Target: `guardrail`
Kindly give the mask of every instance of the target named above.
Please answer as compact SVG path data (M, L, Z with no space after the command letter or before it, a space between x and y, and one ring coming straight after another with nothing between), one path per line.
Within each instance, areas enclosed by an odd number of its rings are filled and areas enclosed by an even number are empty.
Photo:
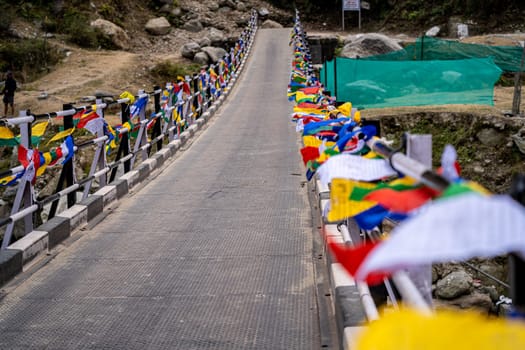
M4 185L18 185L10 216L0 219L0 226L5 228L0 252L7 249L13 241L13 233L16 222L24 221L22 237L33 231L43 209L49 210L48 221L56 216L60 199L67 197L67 208L71 208L79 202L87 200L93 193L93 188L96 182L99 188L115 183L117 174L127 174L140 163L147 163L153 149L159 152L165 144L178 140L184 142L195 130L197 126L215 112L243 67L257 30L257 11L253 10L249 25L242 33L236 43L225 56L215 63L197 73L174 82L168 82L165 87L155 86L151 92L139 91L137 95L126 92L111 101L105 101L109 96L97 96L95 104L77 107L67 103L60 111L33 115L32 111L22 111L18 117L0 120L3 135L10 134L14 144L18 144L18 154L21 164L0 173L0 182ZM32 141L32 123L39 121L58 121L62 118L64 131L60 133L66 141L46 152L39 152ZM40 198L35 195L35 186L39 177L38 170L58 163L63 162L56 191L51 195ZM79 179L75 172L74 155L87 148L94 148L94 155L86 177ZM76 120L95 137L76 143L72 135ZM107 111L116 108L120 110L121 127L114 129L104 118ZM18 127L20 135L16 142L10 127ZM145 111L151 103L152 114L147 118ZM118 149L111 154L112 161L108 161L108 151ZM133 144L130 136L132 132L136 134ZM39 138L45 132L38 130Z
M310 140L301 151L307 170L307 179L318 177L316 184L326 243L325 248L330 247L336 258L345 260L348 255L355 254L355 261L344 263L332 262L332 283L343 348L354 348L355 332L367 322L379 320L378 306L372 296L374 292L363 277L370 277L369 273L356 279L343 269L359 274L358 260L363 258L372 248L366 247L367 241L377 244L386 236L381 227L386 217L369 226L356 223L355 214L344 219L330 220L327 214L334 201L348 201L350 198L334 197L333 192L338 190L326 171L321 175L318 171L329 158L341 156L345 153L358 155L366 148L382 159L381 165L369 165L370 169L355 167L354 176L348 176L349 179L372 183L382 178L392 177L397 173L413 179L419 184L437 193L444 193L456 180L432 170L430 154L423 155L416 135L408 135L401 149L392 149L385 140L377 138L361 117L360 112L350 108L344 113L336 107L333 98L320 93L323 89L311 69L308 43L305 39L298 13L296 11L296 24L293 30L291 43L294 47L294 61L288 93L297 103L292 119L298 123L296 129L306 135L314 135L314 141ZM396 310L400 301L426 315L433 315L430 265L410 269L392 268L391 272L374 276L384 286L380 293ZM525 316L524 262L521 256L507 250L510 254L511 278L510 289L512 300L505 298L512 304L515 315ZM525 205L525 177L516 177L511 194L520 204ZM388 169L383 176L378 175L372 180L365 180L363 174L370 173L380 174L382 169ZM334 178L343 177L344 169L342 164L335 173ZM414 142L405 155L401 151L410 141ZM341 293L337 288L341 286L350 288ZM397 221L390 221L391 226L397 226ZM523 219L524 214L521 209L519 216ZM341 305L341 303L351 303L354 305ZM428 143L423 148L432 148ZM334 146L328 146L330 140ZM496 279L498 283L506 284ZM355 304L360 304L361 310ZM361 164L355 159L356 164Z

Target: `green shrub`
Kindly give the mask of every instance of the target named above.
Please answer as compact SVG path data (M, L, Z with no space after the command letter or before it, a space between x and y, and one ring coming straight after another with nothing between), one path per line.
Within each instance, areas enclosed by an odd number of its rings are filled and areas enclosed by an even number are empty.
M45 16L41 23L42 29L45 33L46 32L54 33L58 31L58 24L55 18L50 16Z
M191 64L175 63L168 61L164 61L159 63L150 70L155 79L161 80L164 82L172 81L176 81L178 76L192 75L199 72L201 66L197 64Z
M10 28L12 21L14 17L14 11L12 7L5 4L0 4L0 33L7 33Z
M30 81L34 80L50 67L58 63L61 57L55 47L49 45L45 40L39 39L27 39L0 43L0 71L13 70L21 82Z

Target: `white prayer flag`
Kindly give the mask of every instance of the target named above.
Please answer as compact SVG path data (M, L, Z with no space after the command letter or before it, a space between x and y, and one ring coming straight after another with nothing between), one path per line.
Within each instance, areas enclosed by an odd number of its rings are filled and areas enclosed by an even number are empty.
M505 195L484 196L474 193L469 193L438 200L429 205L418 214L404 221L392 231L390 237L376 247L366 258L356 273L356 278L362 280L370 273L375 271L390 272L409 267L418 265L457 260L464 260L474 257L490 257L512 252L525 256L525 208L509 196Z
M333 178L342 178L360 181L375 181L384 178L396 175L397 173L390 165L388 161L383 159L368 159L357 155L345 154L341 154L330 157L327 161L321 165L317 171L321 182L326 186L331 182Z

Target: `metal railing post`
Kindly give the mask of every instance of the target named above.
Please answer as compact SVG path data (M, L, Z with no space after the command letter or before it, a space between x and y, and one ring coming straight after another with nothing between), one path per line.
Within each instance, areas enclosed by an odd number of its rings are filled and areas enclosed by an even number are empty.
M129 136L131 129L127 132L120 134L119 146L115 160L117 161L124 157L128 155L130 151ZM123 125L129 121L130 108L128 103L122 101L121 106L121 124ZM113 168L111 172L109 183L113 182L117 174L118 168ZM124 173L129 172L131 168L131 164L129 159L124 162Z
M98 169L103 169L106 167L107 163L106 151L104 145L102 151L98 160ZM100 176L99 181L99 186L102 187L106 185L107 185L107 178L106 174L104 174ZM100 117L104 119L104 108L97 108L96 112ZM103 137L104 135L104 130L103 125L97 132L97 137ZM98 105L103 103L101 96L97 96L96 100L96 104Z
M20 211L21 207L28 208L34 204L33 195L34 191L31 179L27 178L26 174L24 174L18 186L17 192L15 197L11 211L11 217ZM21 138L19 144L29 150L32 148L31 141L31 121L27 120L19 124ZM2 243L1 249L5 249L9 246L16 222L13 221L7 224ZM33 215L26 215L24 218L24 235L32 231L33 229ZM27 111L19 111L19 117L26 117L31 112Z
M156 116L161 110L160 100L161 98L162 90L160 86L154 86L154 109ZM161 118L158 118L153 128L152 132L151 139L153 139L161 134ZM163 142L162 139L156 142L157 151L161 150Z
M55 192L56 193L60 191L64 188L64 180L66 183L66 187L72 186L74 182L74 172L73 165L74 167L73 158L64 163L62 169ZM63 118L63 125L64 131L74 127L73 115L65 115ZM53 218L56 214L60 198L52 202L48 218ZM76 192L72 192L67 194L67 205L70 209L76 202ZM63 110L69 110L73 108L72 104L63 104Z

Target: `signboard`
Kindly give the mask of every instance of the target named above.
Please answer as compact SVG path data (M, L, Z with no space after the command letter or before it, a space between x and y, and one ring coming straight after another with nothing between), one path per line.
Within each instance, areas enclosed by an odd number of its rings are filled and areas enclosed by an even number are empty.
M343 11L360 11L360 0L343 0Z
M359 0L343 0L342 3L342 30L344 31L345 10L346 11L358 11L359 23L359 30L361 27L361 1Z
M370 10L370 3L365 1L362 1L361 4L361 8L366 10Z

